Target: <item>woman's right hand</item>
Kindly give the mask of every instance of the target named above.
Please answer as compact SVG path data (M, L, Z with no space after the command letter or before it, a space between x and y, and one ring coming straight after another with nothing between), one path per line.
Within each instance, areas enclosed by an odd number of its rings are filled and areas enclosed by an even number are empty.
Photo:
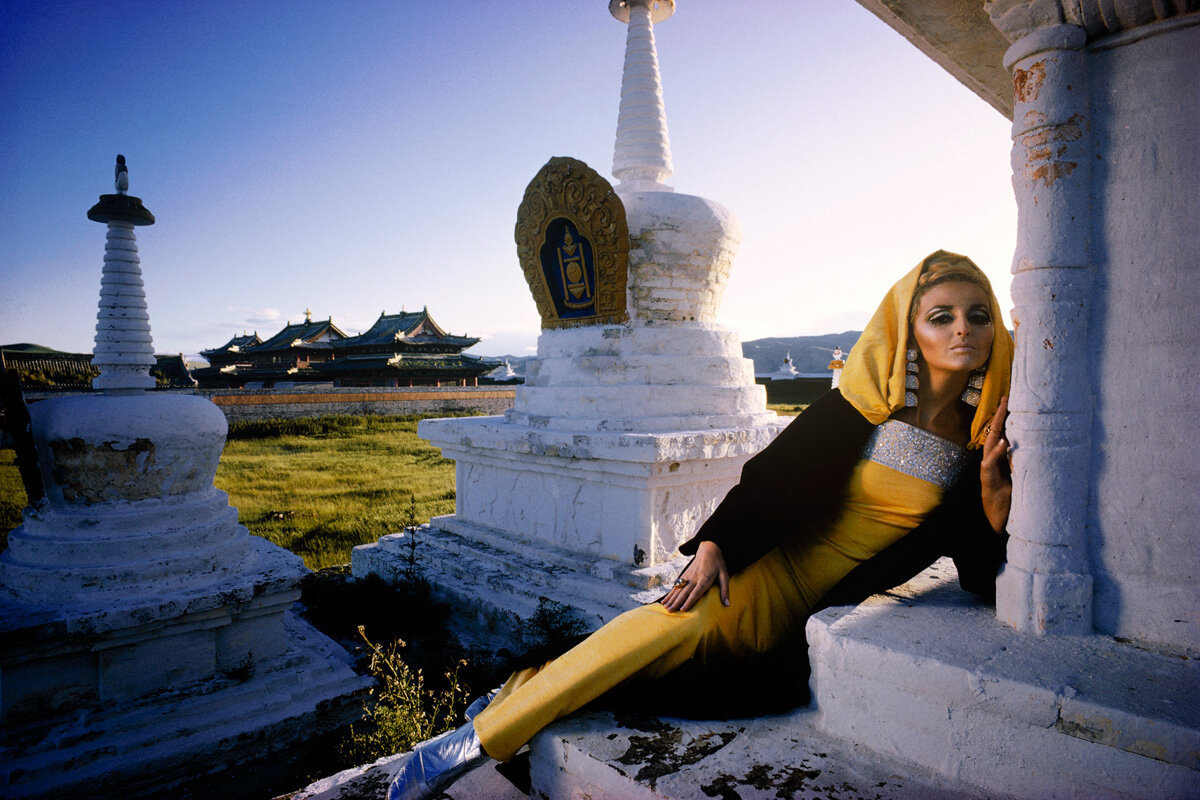
M672 589L660 602L670 611L689 611L716 582L719 587L722 604L729 607L729 574L724 558L718 545L710 541L703 541L699 545L694 559L681 575Z

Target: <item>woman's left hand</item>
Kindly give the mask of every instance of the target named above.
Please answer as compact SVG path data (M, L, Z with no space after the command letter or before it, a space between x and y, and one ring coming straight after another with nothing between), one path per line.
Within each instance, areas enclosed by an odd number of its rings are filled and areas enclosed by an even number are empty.
M1012 485L1011 470L1009 458L1009 444L1004 435L1008 401L1007 396L1002 398L990 423L990 430L984 443L980 472L983 508L989 522L994 531L1002 533L1006 528L1011 506Z

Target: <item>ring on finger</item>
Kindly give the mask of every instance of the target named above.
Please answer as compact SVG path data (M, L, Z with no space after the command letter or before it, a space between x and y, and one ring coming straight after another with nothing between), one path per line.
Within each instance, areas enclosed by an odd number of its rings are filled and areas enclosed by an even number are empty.
M677 589L686 587L690 583L690 579L680 578L673 584L673 588Z

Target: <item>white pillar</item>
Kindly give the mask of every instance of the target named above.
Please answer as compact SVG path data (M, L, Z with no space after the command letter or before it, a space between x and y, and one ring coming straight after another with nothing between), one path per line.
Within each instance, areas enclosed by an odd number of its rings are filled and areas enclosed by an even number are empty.
M1087 349L1088 322L1094 274L1090 250L1090 172L1085 31L1071 24L1038 29L1016 41L1005 56L1005 65L1014 73L1013 181L1018 207L1018 239L1013 266L1014 317L1018 325L1008 433L1013 447L1014 504L1009 526L1008 562L998 582L997 615L1018 630L1039 633L1089 633L1092 628L1092 586L1088 548L1088 516L1093 391Z

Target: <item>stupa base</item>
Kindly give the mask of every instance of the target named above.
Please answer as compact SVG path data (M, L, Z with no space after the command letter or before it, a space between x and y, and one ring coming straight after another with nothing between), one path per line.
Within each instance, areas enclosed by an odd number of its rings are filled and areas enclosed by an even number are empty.
M456 520L593 558L606 559L635 568L655 566L674 558L678 546L691 537L737 480L744 462L768 444L789 420L764 412L762 419L743 419L740 427L699 427L666 432L539 428L512 423L498 416L421 421L418 433L456 463Z
M151 796L185 784L221 786L220 776L238 774L238 766L289 749L356 718L361 709L356 697L370 685L370 679L356 674L345 651L289 611L299 595L298 580L306 571L297 557L268 542L251 537L255 570L230 576L209 588L153 597L109 597L88 606L52 607L0 601L0 798L72 797L76 789L90 796ZM266 775L258 770L236 780L237 796Z

